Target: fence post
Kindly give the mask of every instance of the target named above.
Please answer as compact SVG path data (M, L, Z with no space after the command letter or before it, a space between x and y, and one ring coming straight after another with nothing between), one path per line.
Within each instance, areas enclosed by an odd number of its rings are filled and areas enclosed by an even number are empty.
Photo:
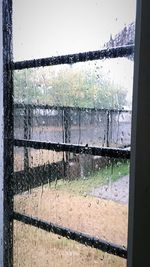
M64 107L63 110L63 142L66 143L70 143L71 137L71 127L70 108L68 108ZM70 152L65 152L65 155L66 159L65 157L64 168L64 176L67 177L68 169L68 165L70 158Z
M113 139L113 127L112 129L113 125L113 112L115 111L110 110L110 117L109 121L110 119L109 124L109 146L113 146L112 145L114 146Z
M107 118L106 131L106 146L109 147L109 130L110 116L110 112L108 109L107 114Z
M32 123L33 115L32 117L33 112L31 108L30 109L29 105L25 105L24 108L24 139L28 140L31 139L31 135ZM29 148L24 147L24 168L25 174L29 169Z
M26 139L27 141L28 137L28 109L26 105L24 107L24 139ZM24 172L26 172L28 170L29 166L28 150L28 148L24 147Z
M65 137L65 143L70 143L71 135L71 123L70 112L70 108L65 108L64 111L64 123Z

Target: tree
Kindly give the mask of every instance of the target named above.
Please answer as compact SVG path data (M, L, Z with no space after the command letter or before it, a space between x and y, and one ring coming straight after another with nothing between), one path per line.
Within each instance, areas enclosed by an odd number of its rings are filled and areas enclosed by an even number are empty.
M15 73L14 80L14 85L15 91L14 93L16 102L35 103L47 104L51 105L64 106L68 106L98 108L122 108L126 103L126 91L121 87L111 82L106 78L100 70L95 71L95 65L85 65L81 64L74 67L69 66L51 67L32 69L19 71Z
M35 75L35 71L32 69L27 70L15 71L14 76L14 100L15 102L31 103L35 103L41 100L42 95L41 86L37 81Z

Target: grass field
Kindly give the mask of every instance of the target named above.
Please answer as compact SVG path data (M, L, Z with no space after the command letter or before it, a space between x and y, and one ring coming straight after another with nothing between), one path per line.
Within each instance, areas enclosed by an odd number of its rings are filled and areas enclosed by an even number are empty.
M15 210L19 212L23 213L54 223L97 237L116 243L122 246L127 246L127 235L128 209L127 205L95 197L89 196L88 192L93 188L101 185L107 183L110 178L114 181L120 177L126 175L128 172L128 162L121 162L113 166L108 166L100 172L97 172L83 179L79 179L69 182L63 180L59 180L43 187L36 188L31 191L31 193L27 192L15 196L14 202ZM97 250L67 239L21 223L15 221L14 228L14 267L27 267L31 266L40 267L52 267L67 266L74 267L78 266L97 267L126 267L126 261L118 257L110 255Z
M16 221L14 230L15 234L14 248L14 267L67 267L65 266L74 267L126 267L126 260L120 258L112 255L107 254L93 248L88 247L80 244L76 242L45 232L45 231L24 225Z
M111 182L115 181L121 177L126 176L129 172L129 163L127 160L121 161L114 164L115 165L110 164L104 168L103 168L99 171L94 172L93 174L86 177L81 178L77 178L73 180L65 180L63 179L57 180L49 184L48 186L52 188L52 189L63 190L70 192L72 192L79 195L89 193L92 189L108 183L111 179Z

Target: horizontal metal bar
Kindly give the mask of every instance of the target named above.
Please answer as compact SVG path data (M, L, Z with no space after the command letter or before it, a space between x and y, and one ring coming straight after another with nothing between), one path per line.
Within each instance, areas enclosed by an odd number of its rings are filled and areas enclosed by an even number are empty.
M12 63L12 69L15 70L19 70L29 68L43 67L48 66L64 64L70 64L88 61L103 59L111 58L126 57L133 55L134 51L134 46L132 45L128 46L125 46L107 49L100 50L87 52L80 53L67 55L57 56L53 57L45 58L30 60L21 61Z
M77 107L65 106L57 106L37 104L29 104L19 103L15 103L14 106L15 109L22 109L20 108L25 109L25 108L30 109L51 109L60 110L64 110L69 109L67 110L82 111L93 111L98 112L96 111L107 112L116 112L116 113L120 112L131 113L131 110L117 109L108 109L92 108Z
M88 154L92 155L108 157L113 158L124 158L129 159L130 157L130 150L128 149L109 148L105 147L97 147L85 145L81 145L62 143L43 142L41 141L29 140L21 139L23 140L15 139L14 142L14 146L23 147L27 147L37 149L41 149L52 150L58 152L64 151L69 152L71 152L79 154Z
M39 219L15 212L13 212L13 216L12 214L13 219L24 223L30 225L34 226L46 231L68 238L68 239L76 241L87 246L89 246L103 251L123 258L127 258L127 250L123 247L120 246L92 236L82 233L83 232L74 231L71 229L60 226L56 224L45 222L47 221L39 220Z

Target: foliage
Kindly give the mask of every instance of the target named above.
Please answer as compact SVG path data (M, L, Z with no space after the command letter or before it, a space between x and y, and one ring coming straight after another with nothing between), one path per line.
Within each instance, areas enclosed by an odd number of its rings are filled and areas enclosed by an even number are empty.
M31 70L16 71L14 75L14 98L15 102L19 102L30 103L35 102L35 98L37 102L40 101L40 100L42 96L42 92L40 88L40 86L36 81L36 77L34 77L34 71L30 69Z
M25 70L15 72L14 79L14 86L15 90L14 95L16 102L50 104L51 105L68 106L98 108L122 108L126 103L126 91L122 88L117 85L112 83L104 76L101 70L95 71L94 66L89 66L84 69L83 65L76 67L72 67L67 65L62 67L41 68Z

